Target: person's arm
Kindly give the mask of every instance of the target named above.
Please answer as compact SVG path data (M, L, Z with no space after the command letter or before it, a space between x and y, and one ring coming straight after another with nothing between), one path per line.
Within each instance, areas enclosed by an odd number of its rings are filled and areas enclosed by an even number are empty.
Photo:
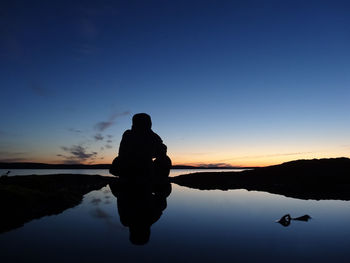
M128 150L129 138L130 134L130 130L126 130L123 135L122 138L121 142L120 143L118 154L120 157L120 155L124 155L126 154Z
M158 136L155 132L154 134L154 145L155 143L154 152L154 156L152 157L159 158L157 157L162 157L166 156L167 151L167 147L163 142L159 135Z

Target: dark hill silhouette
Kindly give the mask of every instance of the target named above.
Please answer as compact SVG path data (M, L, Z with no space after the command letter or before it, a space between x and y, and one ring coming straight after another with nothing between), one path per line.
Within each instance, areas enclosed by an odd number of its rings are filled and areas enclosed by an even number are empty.
M290 197L304 199L335 199L350 200L350 158L342 158L324 159L302 160L293 161L277 165L253 169L241 172L208 172L188 174L182 175L172 178L172 182L192 188L207 190L217 189L221 190L238 189L242 189L262 191L284 195Z
M110 178L97 175L65 174L57 174L53 175L39 175L17 176L2 176L0 179L0 206L2 211L0 219L0 233L5 232L20 227L25 223L44 216L58 214L69 208L76 206L81 202L83 195L91 191L100 189L108 183Z

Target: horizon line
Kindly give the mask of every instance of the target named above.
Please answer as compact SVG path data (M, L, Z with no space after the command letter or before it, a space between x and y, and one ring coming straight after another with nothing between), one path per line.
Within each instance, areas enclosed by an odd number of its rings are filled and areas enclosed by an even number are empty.
M172 164L171 168L175 168L182 169L179 167L198 169L245 169L262 167L266 167L275 165L277 164L272 164L264 166L258 166L254 165L246 166L223 165L218 164L218 165L208 163L208 164L203 163L199 164ZM4 165L8 166L15 165L26 165L61 166L83 166L87 167L100 166L110 166L112 163L93 163L89 164L79 163L55 163L33 162L28 161L26 162L8 162L4 160L0 160L0 165ZM301 160L311 160L334 159L345 158L349 159L349 157L341 156L340 157L312 158L304 159L306 158L297 159L285 162L278 163L280 164ZM1 169L18 169L16 168L0 168ZM24 169L31 169L29 168L22 168Z

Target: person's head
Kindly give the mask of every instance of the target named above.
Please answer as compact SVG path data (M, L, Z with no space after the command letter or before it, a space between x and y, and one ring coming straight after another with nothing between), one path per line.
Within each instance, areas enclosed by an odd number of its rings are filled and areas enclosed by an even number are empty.
M137 113L139 114L135 114L132 119L132 128L133 130L142 131L146 131L151 129L152 125L151 118L148 114L144 113Z

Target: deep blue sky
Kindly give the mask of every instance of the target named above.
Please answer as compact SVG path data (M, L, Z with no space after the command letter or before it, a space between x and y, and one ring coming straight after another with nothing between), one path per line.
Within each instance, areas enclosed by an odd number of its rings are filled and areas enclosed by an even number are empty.
M266 165L294 159L345 156L349 157L350 145L350 47L350 1L56 1L3 1L0 10L0 73L2 102L0 106L0 159L10 161L77 162L109 162L116 154L123 131L130 127L132 114L145 111L152 116L154 129L168 146L168 152L174 163L224 163L236 165Z

